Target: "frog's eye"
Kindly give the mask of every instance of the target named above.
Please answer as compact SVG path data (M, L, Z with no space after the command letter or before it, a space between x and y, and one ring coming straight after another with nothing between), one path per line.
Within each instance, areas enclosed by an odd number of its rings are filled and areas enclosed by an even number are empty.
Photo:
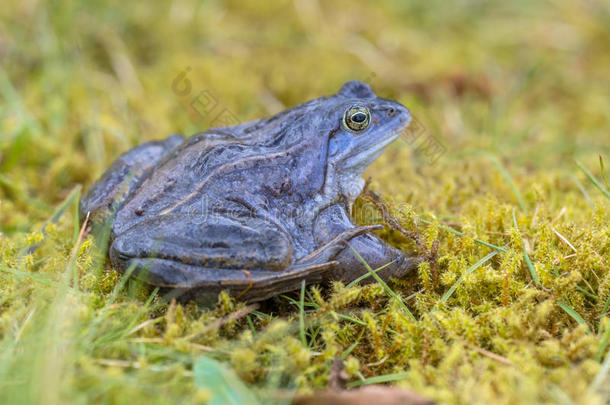
M370 113L369 109L363 106L357 105L353 105L346 110L343 117L343 126L348 130L354 132L361 132L365 130L369 126L370 122Z

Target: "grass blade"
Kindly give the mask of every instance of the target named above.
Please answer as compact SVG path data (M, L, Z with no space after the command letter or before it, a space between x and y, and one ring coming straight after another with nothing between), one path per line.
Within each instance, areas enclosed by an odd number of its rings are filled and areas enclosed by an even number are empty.
M586 325L588 329L588 326L586 322L578 312L577 312L571 307L569 305L562 301L558 301L558 305L571 317L580 324Z
M490 248L492 248L501 252L507 253L509 251L504 248L475 238L474 240L475 242ZM438 225L439 228L452 233L459 236L463 236L465 234L450 227L439 224ZM417 220L429 225L433 225L435 224L431 221L426 220L418 216Z
M208 403L210 405L229 405L256 404L260 403L230 368L210 358L202 357L195 362L193 369L195 384L198 388L208 389L212 396Z
M19 279L28 279L50 286L57 287L60 285L56 281L50 280L38 275L35 273L25 272L7 267L3 266L0 266L0 272L6 272Z
M526 250L524 241L521 235L518 227L514 209L513 210L513 217L514 225L518 232L520 236L522 243L523 247L522 247L524 259L527 265L533 280L536 284L539 284L539 279L536 271L534 266L529 257Z
M52 212L52 207L41 201L35 198L31 197L26 193L21 193L19 189L9 178L4 175L0 173L0 185L10 190L14 195L16 200L22 201L22 202L41 211L48 213Z
M359 277L347 284L346 288L350 288L357 284L361 281L371 276L371 275L372 274L368 273ZM384 265L380 266L372 272L377 273L395 262L397 260L392 260L394 261L389 262Z
M364 333L364 328L354 343L348 347L348 349L341 354L340 358L343 360L345 360L349 355L358 345Z
M598 330L600 330L602 325L602 322L604 318L608 312L610 305L610 296L609 294L604 305L604 307L602 311L600 316L600 320Z
M61 204L55 209L50 218L45 221L41 227L41 231L43 238L46 237L46 228L51 223L56 224L70 206L76 202L75 207L76 213L74 229L73 243L77 243L76 242L80 229L78 221L78 201L80 200L81 190L81 185L76 185L71 191ZM21 255L31 254L39 247L42 242L42 240L34 245L29 246L22 251Z
M404 380L409 378L409 374L405 372L399 372L401 373L396 373L366 378L362 380L359 380L348 383L347 386L349 388L372 384L378 384L397 381Z
M577 186L585 198L586 201L589 207L592 209L594 208L593 202L591 198L585 188L581 182L575 175L570 176Z
M484 157L488 159L498 170L510 188L520 208L523 212L527 211L527 207L520 193L514 183L510 175L497 158L497 157L490 153L483 151L473 151L472 154Z
M608 327L605 331L598 348L598 352L596 356L597 361L601 362L604 354L610 342L610 327Z
M465 277L473 272L499 253L498 251L493 251L478 261L465 271L452 286L442 297L440 301L442 303L446 303L451 296L462 282Z
M606 189L609 189L610 191L610 183L606 175L605 170L603 159L603 158L600 153L599 157L600 165L600 169L602 177L604 180Z
M301 342L305 348L307 346L307 342L305 330L305 314L304 307L305 285L305 280L302 280L300 293L299 310L299 333Z
M586 167L579 162L580 161L575 160L576 165L580 168L594 185L609 199L610 199L610 191L607 190L592 174Z
M361 263L363 264L369 273L383 288L390 297L404 310L407 315L411 320L416 321L416 318L400 298L396 294L373 270L370 266L359 254L352 246L348 244Z
M589 393L594 393L600 390L604 385L607 379L608 375L610 371L610 353L608 353L602 364L601 368L594 379L589 388Z

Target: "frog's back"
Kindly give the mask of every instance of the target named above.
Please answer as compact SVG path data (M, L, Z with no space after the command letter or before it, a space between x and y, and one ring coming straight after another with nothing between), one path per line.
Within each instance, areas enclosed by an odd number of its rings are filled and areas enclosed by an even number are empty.
M269 118L256 120L232 127L215 128L188 138L156 163L138 181L119 206L113 224L112 233L116 235L147 218L164 214L185 212L196 213L214 204L228 190L254 191L251 186L261 186L272 176L274 180L285 178L288 167L280 167L290 161L290 155L282 161L275 159L272 163L270 157L280 155L303 141L304 133L317 133L315 126L321 123L302 119L310 112L325 106L325 98L319 98L294 107ZM316 139L307 140L317 156L308 157L299 163L302 175L292 181L303 189L314 189L321 185L309 176L312 172L320 172L317 167L322 163L324 145L315 145ZM277 168L269 174L271 165ZM285 183L279 181L280 191ZM260 168L267 165L267 169Z
M268 157L285 150L290 146L285 144L290 141L288 131L270 136L266 130L261 131L259 120L239 127L215 129L205 133L198 134L186 140L156 165L124 201L118 211L113 226L113 234L119 234L148 217L174 213L197 213L210 208L221 194L226 194L227 189L232 189L230 174L240 171L240 164L244 169L249 168L248 163L257 160L264 162ZM250 177L255 174L251 170Z

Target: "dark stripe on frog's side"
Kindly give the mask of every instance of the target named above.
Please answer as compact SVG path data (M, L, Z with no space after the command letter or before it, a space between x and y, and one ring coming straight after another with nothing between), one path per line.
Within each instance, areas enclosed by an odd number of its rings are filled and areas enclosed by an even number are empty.
M245 158L235 162L228 163L216 168L200 183L197 186L189 195L162 211L160 214L165 215L169 214L177 208L189 202L194 198L197 197L210 180L214 179L216 175L220 175L225 171L230 169L237 170L242 170L248 168L247 164L263 160L266 160L284 157L288 155L288 152L280 152L271 155L263 156L256 156Z
M90 212L90 223L99 224L105 221L107 217L123 203L149 173L152 168L159 163L173 150L184 141L184 137L180 135L172 135L161 141L152 141L144 143L122 154L90 188L81 200L79 206L79 219L82 224L86 215Z
M286 150L268 155L263 155L248 156L236 161L226 163L214 168L197 186L195 189L186 196L169 207L160 212L162 216L170 213L181 206L185 205L201 194L209 182L228 172L243 170L250 168L258 162L265 161L271 161L276 159L287 158L292 159L293 156L303 156L298 153L299 149L308 149L312 146L298 144ZM289 190L295 192L307 191L304 193L310 195L321 190L323 188L326 175L326 161L328 137L324 138L320 137L319 146L320 153L317 159L317 167L311 167L311 172L316 175L315 170L321 170L316 179L311 177L306 185L300 183L301 190ZM331 134L339 129L332 129ZM226 144L218 146L226 148ZM206 154L213 153L210 149Z
M212 129L205 133L196 135L188 139L157 166L155 179L141 182L139 187L125 199L117 215L112 234L117 235L139 222L141 217L159 214L163 212L169 213L186 204L206 190L211 180L214 185L223 184L221 176L235 166L226 163L246 159L255 164L254 156L260 156L263 160L267 154L273 154L274 150L289 153L300 150L295 145L307 144L313 149L322 152L318 159L318 169L310 168L309 174L325 171L326 167L327 139L329 130L321 129L314 124L301 126L301 132L294 132L293 123L305 122L303 108L308 109L317 104L315 100L302 105L299 111L282 114L283 119L279 120L275 116L268 119L254 121L234 127ZM317 183L308 178L291 176L302 184L290 191L305 196L315 193L322 187L325 174L315 176ZM221 195L215 195L212 190L206 202L221 201ZM265 176L257 181L262 185L269 176ZM300 159L303 164L308 165L307 159ZM196 213L199 208L193 206L191 210ZM195 172L200 178L195 177Z

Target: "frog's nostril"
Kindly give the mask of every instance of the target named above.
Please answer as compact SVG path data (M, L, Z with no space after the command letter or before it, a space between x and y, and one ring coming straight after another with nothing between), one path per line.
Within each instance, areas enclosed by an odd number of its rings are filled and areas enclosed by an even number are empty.
M387 112L387 115L390 119L391 118L396 115L396 111L397 112L394 108L390 107Z

